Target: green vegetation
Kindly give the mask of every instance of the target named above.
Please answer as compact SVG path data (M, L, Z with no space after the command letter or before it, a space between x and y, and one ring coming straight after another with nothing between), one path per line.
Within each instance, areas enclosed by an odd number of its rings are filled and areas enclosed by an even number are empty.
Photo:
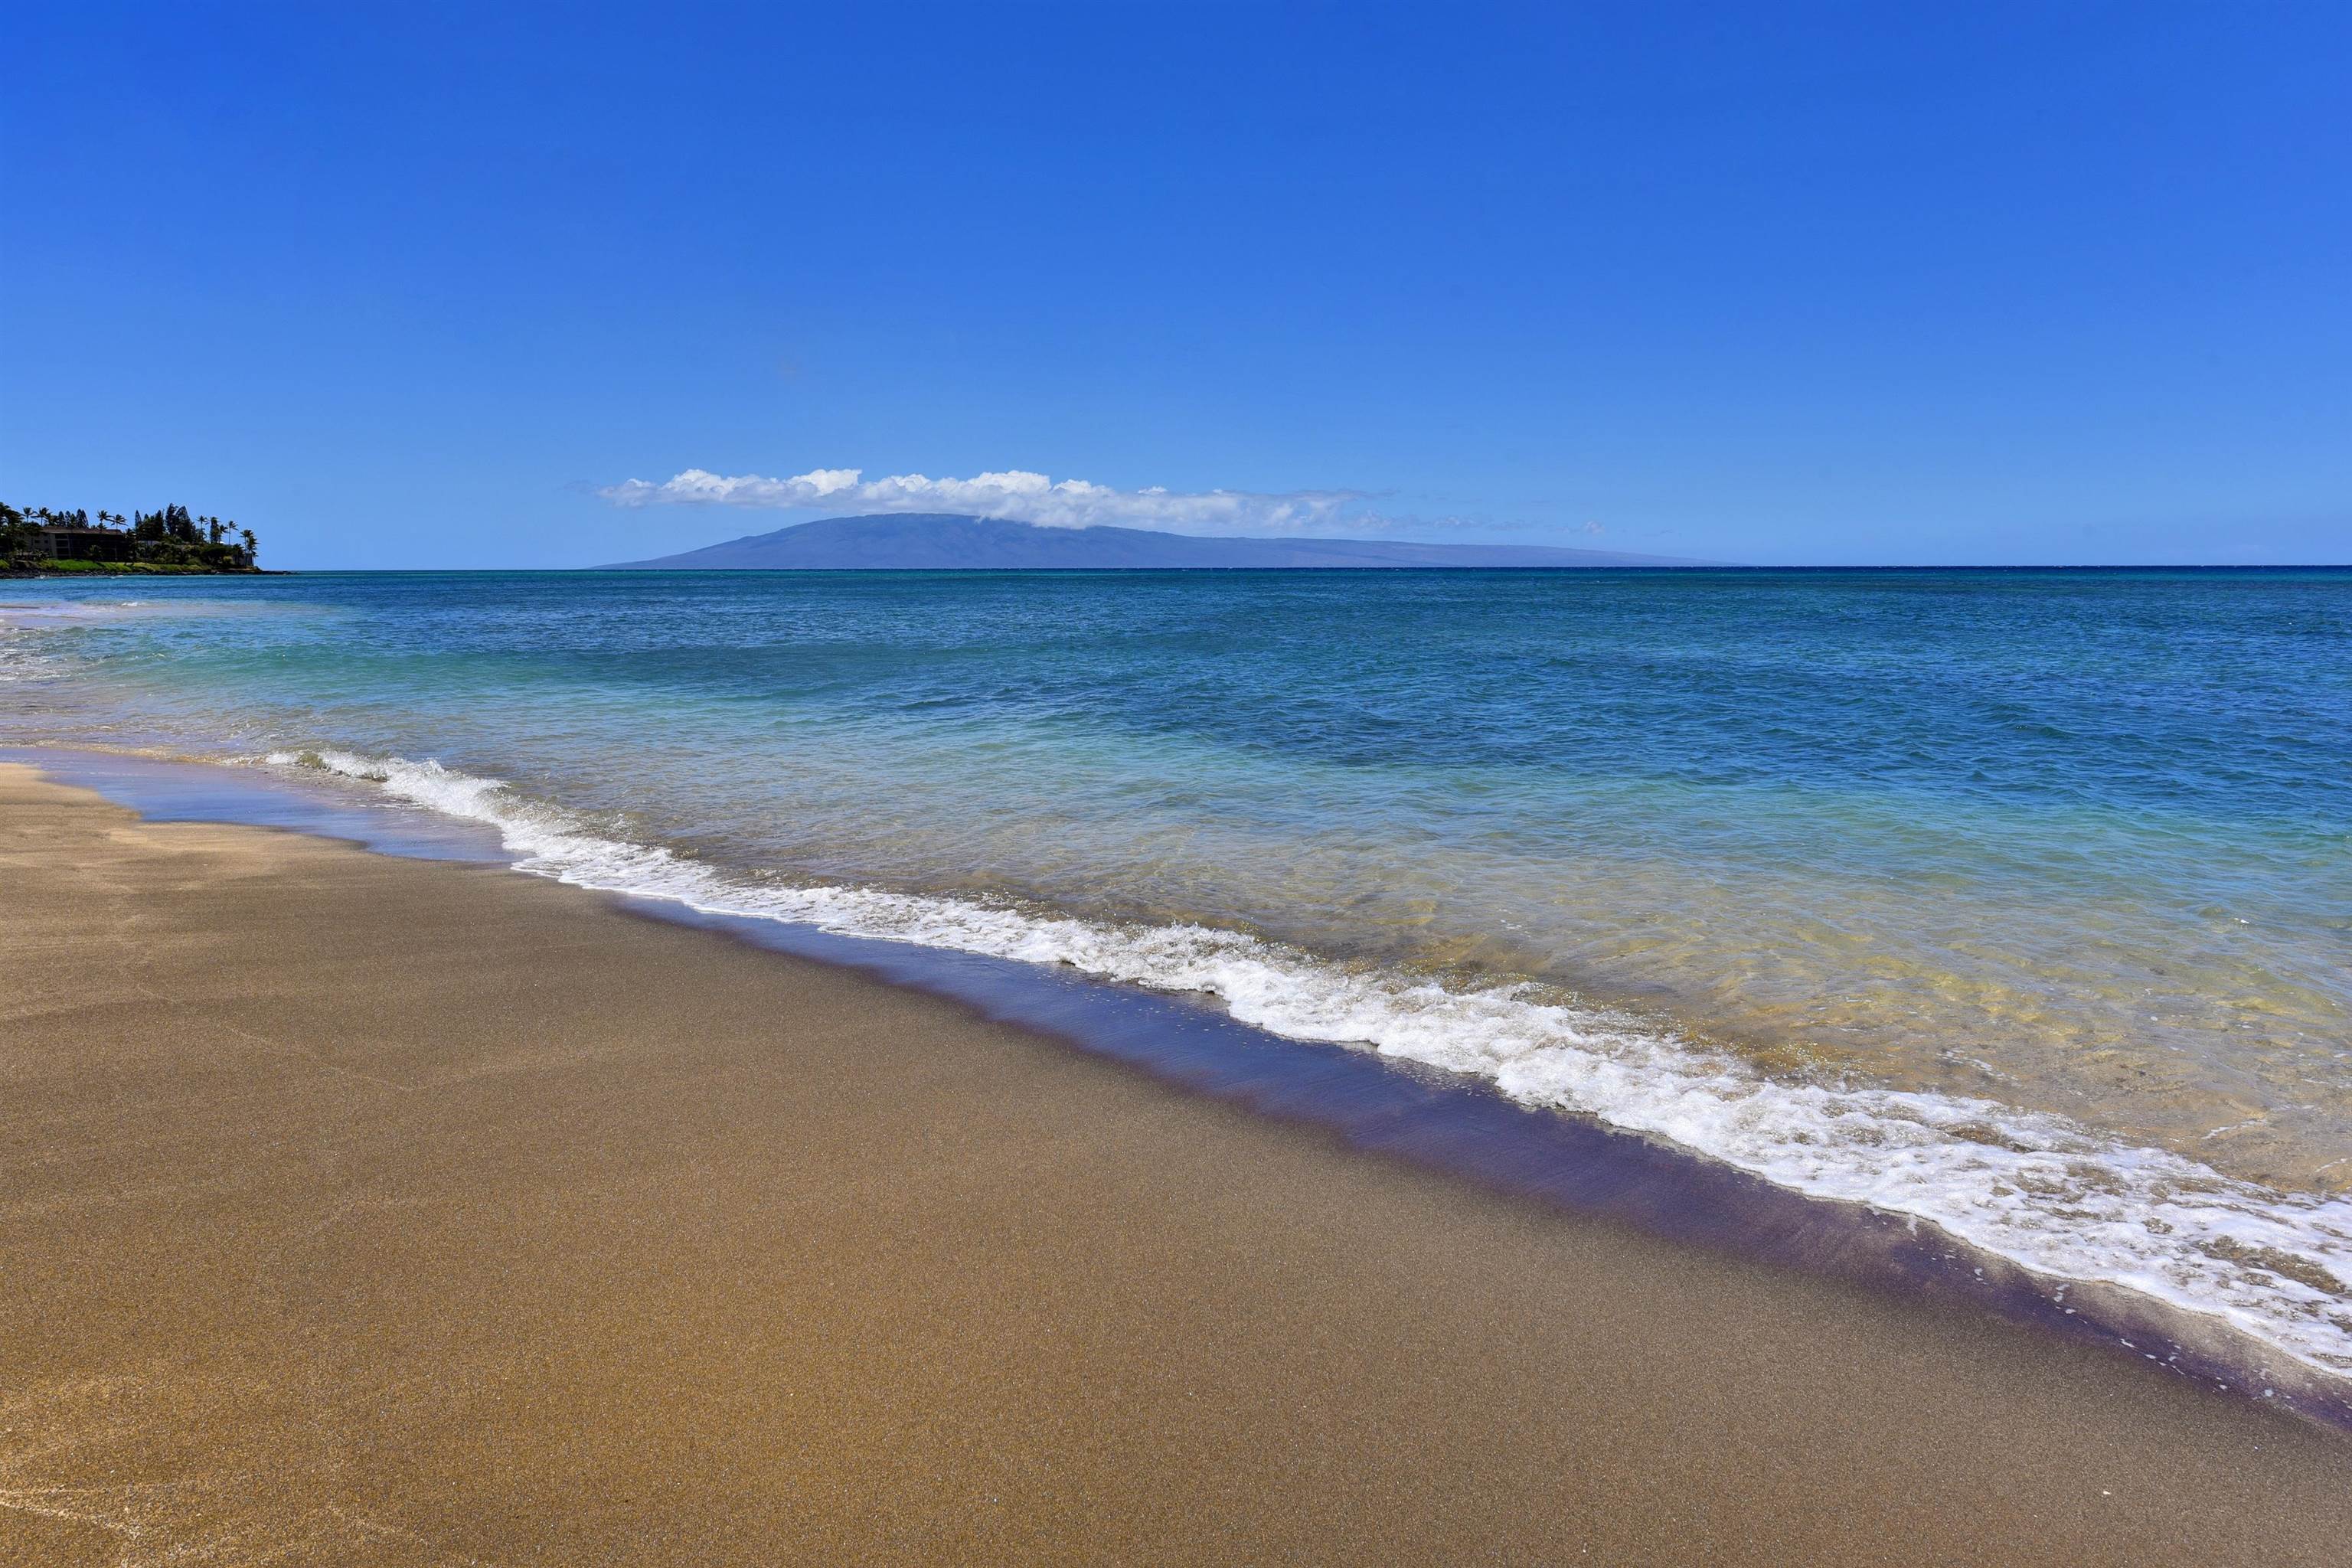
M184 506L170 503L159 511L125 517L119 513L55 510L46 507L21 509L0 501L0 569L16 573L223 573L257 571L257 542L252 531L216 517L194 515Z

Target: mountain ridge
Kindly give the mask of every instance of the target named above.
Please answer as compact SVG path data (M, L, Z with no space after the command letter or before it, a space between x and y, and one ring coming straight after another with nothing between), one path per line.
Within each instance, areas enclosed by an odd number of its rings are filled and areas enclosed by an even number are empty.
M1648 566L1691 567L1716 563L1672 557L1543 546L1447 544L1346 539L1198 536L1118 527L1050 528L1003 519L946 513L884 513L822 519L677 553L610 564L602 570L1412 569L1549 568Z

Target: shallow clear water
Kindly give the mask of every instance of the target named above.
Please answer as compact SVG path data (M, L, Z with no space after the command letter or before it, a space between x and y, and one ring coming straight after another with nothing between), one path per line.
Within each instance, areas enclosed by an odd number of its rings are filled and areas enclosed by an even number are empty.
M1519 1097L1634 1126L1810 1191L1921 1215L2042 1268L2125 1280L2351 1365L2352 1140L2352 572L2309 571L985 574L433 574L6 584L0 614L0 738L90 740L326 766L499 826L537 869L1205 990L1285 1033L1344 1039L1488 1076Z

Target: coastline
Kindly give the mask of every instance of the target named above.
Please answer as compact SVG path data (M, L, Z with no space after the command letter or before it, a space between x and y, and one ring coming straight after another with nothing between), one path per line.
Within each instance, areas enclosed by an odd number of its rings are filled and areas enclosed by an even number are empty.
M2335 1215L2266 1207L2267 1194L2216 1188L2212 1173L2015 1118L1982 1124L1992 1105L1841 1100L1828 1108L1801 1089L1759 1121L1741 1115L1741 1084L1702 1086L1696 1110L1735 1113L1731 1125L1679 1124L1663 1140L1644 1132L1657 1109L1686 1112L1689 1061L1667 1051L1571 1113L1501 1080L1489 1062L1427 1049L1420 998L1401 1014L1361 994L1338 1030L1315 1009L1332 1001L1328 968L1255 972L1246 938L1238 973L1224 968L1219 945L1135 943L1114 929L1036 921L977 904L743 883L663 848L599 833L569 810L442 764L340 753L269 753L263 767L37 749L16 754L132 807L187 819L293 827L398 853L443 854L453 832L477 858L615 897L630 909L932 992L1255 1111L1307 1121L1362 1147L1582 1214L1906 1295L1958 1300L2352 1431L2352 1392L2336 1362L2281 1352L2280 1338L2322 1348L2352 1321L2326 1314L2335 1280L2303 1265L2337 1257ZM1939 1153L1996 1167L1994 1186L2034 1193L2012 1210L2026 1225L1981 1233L1979 1215L1917 1202L1914 1115L1957 1113L1964 1124ZM1823 1138L1840 1153L1825 1184L1801 1157ZM1468 1016L1434 1037L1481 1039L1496 1021ZM2251 1284L2273 1310L2247 1321L2232 1294ZM2219 1290L2185 1289L2176 1268L2185 1265ZM1538 1020L1565 1029L1574 1063L1579 1016Z
M2288 1358L2230 1323L2084 1271L2044 1274L1904 1214L1807 1194L1693 1151L1589 1117L1526 1105L1475 1073L1451 1072L1362 1048L1268 1031L1236 1017L1226 999L1107 979L1085 966L1002 957L925 941L853 934L832 927L646 893L635 877L614 884L555 874L644 918L717 931L751 946L854 971L957 1003L991 1021L1034 1032L1191 1091L1334 1135L1353 1151L1405 1162L1517 1198L1770 1267L1786 1268L1895 1296L1983 1311L2025 1331L2074 1342L2352 1434L2352 1384ZM385 784L333 773L303 775L143 751L0 747L0 763L16 760L154 820L284 828L397 856L464 861L549 876L556 869L536 858L520 861L507 828L462 807L455 814L410 802Z
M136 576L253 576L297 574L289 569L221 568L157 563L110 563L70 570L0 568L0 580L75 581L100 577Z
M32 1562L112 1561L121 1542L393 1562L1276 1558L1687 1561L2323 1561L2352 1526L2343 1439L2108 1355L1954 1310L1714 1255L1341 1149L1327 1132L1261 1119L868 976L629 915L602 896L479 867L402 859L267 828L154 823L12 765L0 770L0 895L20 945L5 976L5 1369L12 1412L0 1448L0 1531L25 1531Z

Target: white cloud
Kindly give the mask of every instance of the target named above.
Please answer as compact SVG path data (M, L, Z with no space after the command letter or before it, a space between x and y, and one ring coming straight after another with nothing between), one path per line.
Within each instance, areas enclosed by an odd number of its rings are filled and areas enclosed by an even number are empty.
M837 513L950 512L1004 518L1053 527L1130 526L1193 533L1298 533L1322 531L1346 521L1353 527L1381 526L1382 519L1342 513L1361 494L1344 490L1268 493L1225 490L1179 492L1158 487L1127 491L1078 479L1053 480L1047 475L1020 470L982 473L966 479L899 474L868 481L855 468L815 469L786 479L752 475L724 477L697 468L658 484L634 479L597 492L618 505L705 504L781 510L823 510Z

